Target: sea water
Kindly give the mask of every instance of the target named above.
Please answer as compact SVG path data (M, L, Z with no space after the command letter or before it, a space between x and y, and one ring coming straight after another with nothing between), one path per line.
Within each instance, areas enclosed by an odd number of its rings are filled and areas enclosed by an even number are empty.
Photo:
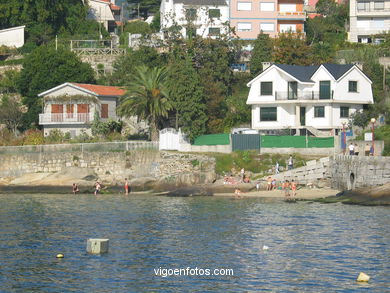
M234 200L227 198L203 197L171 198L148 195L54 195L44 194L32 195L10 194L0 196L0 292L258 292L390 292L390 207L367 207L338 204L325 204L305 202L288 203L275 199L252 199ZM91 255L86 252L87 238L109 238L109 253L100 255ZM355 281L360 271L371 276L370 282L361 284ZM65 254L63 259L55 258L58 253Z

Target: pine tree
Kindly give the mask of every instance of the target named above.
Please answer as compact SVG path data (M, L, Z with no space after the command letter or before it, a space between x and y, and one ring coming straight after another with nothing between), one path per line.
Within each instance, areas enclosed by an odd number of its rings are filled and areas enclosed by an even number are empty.
M192 65L191 61L187 56L182 59L178 59L174 60L170 70L168 87L170 92L170 97L178 119L178 125L187 135L192 143L196 137L206 133L206 124L207 120L206 109L206 99L203 86L202 85L198 74Z
M250 70L252 75L256 75L263 70L262 63L263 62L270 62L272 57L272 45L273 47L272 41L269 36L268 34L265 34L261 32L258 36L256 40L254 45L254 49L252 51L252 55L250 63Z

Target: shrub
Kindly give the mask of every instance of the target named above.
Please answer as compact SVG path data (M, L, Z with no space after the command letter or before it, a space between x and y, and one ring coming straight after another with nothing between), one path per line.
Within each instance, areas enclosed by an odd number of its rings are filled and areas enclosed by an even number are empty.
M45 142L50 144L53 143L61 143L63 142L65 138L63 132L58 129L54 129L50 131L48 136L45 137Z
M29 129L31 130L27 130L23 135L23 145L39 145L44 144L44 137L42 131L34 129Z

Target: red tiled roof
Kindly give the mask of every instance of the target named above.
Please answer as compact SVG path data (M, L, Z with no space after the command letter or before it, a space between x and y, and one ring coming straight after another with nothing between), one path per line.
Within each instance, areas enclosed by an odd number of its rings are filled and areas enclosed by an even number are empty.
M86 84L74 83L70 83L78 87L83 88L96 94L96 95L103 96L123 96L126 92L126 90L113 86L106 86L100 85Z
M121 7L116 5L112 3L110 5L111 10L121 10Z

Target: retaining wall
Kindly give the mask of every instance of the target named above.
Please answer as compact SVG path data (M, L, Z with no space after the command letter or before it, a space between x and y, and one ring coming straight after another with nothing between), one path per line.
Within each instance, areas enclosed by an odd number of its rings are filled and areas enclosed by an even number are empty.
M32 153L10 154L1 154L0 177L16 177L30 173L53 173L63 171L69 167L87 168L95 173L102 182L114 184L118 182L123 182L124 178L131 178L152 177L159 181L165 178L171 183L175 183L179 182L185 184L209 183L215 179L215 159L210 157L199 155L168 152L161 152L154 150L134 150L125 152L82 152Z

